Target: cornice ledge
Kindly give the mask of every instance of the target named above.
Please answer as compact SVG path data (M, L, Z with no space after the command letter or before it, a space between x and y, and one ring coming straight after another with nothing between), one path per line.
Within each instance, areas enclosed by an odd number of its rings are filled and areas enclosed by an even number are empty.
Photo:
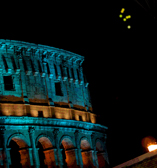
M70 56L74 58L74 60L79 60L81 65L84 60L84 56L78 54L62 49L49 46L40 44L31 43L22 41L12 40L4 39L0 39L0 44L3 45L7 45L14 46L12 45L19 47L31 48L39 50L41 50L45 51L45 50L49 52L54 53L54 52L60 55L63 55L65 57L66 55L66 57Z
M82 128L88 130L96 130L102 132L106 131L108 128L99 124L95 124L81 121L69 120L63 119L47 118L42 118L30 117L24 116L20 117L8 116L1 116L0 119L0 124L13 125L17 124L26 125L24 124L33 125L54 126L65 127L69 127Z

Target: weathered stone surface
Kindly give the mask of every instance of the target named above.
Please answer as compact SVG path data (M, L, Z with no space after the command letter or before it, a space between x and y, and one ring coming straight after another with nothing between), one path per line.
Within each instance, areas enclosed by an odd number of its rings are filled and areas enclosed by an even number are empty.
M108 162L108 158L105 144L107 127L101 125L96 123L96 114L93 113L88 88L88 83L84 81L82 63L84 61L84 57L74 53L53 47L19 41L1 39L0 42L0 122L0 167L49 167L82 167L105 167Z

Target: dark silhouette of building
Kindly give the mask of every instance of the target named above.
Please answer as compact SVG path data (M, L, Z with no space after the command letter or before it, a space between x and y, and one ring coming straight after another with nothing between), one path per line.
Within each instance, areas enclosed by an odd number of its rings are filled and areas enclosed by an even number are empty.
M96 123L96 114L93 113L88 88L88 84L84 79L82 64L84 57L74 53L60 49L48 46L19 41L1 39L0 42L0 167L10 168L16 168L20 167L25 168L31 167L40 168L47 168L54 167L61 168L66 167L70 168L79 167L107 167L109 163L106 148L106 133L107 127L101 125Z

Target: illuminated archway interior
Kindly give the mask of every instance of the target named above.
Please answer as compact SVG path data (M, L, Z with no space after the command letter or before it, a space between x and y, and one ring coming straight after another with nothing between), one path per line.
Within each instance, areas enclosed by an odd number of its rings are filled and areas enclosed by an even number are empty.
M82 150L81 154L82 154L83 167L86 168L94 167L93 162L91 148L89 143L88 140L84 139L82 139L81 142L81 146L80 146Z
M64 138L62 141L61 146L62 150L62 154L64 166L69 168L73 168L77 167L76 158L74 146L71 140L69 139L71 138Z
M55 158L54 153L53 146L50 140L46 137L41 137L38 142L37 148L38 146L39 150L38 151L40 163L40 167L44 167L43 168L45 167L48 168L56 166L55 165Z
M11 139L9 146L11 148L10 152L11 162L11 166L14 168L19 167L23 168L27 167L31 167L30 162L28 147L28 146L25 141L18 137L15 137Z

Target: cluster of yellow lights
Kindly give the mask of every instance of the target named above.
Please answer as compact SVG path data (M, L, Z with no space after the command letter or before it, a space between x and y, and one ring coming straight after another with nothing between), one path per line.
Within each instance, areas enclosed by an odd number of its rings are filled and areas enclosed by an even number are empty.
M121 11L121 13L124 13L125 9L126 8L122 8Z
M157 150L157 144L153 144L155 145L150 145L147 147L149 151L150 152L156 150Z
M131 18L131 15L126 16L124 19L123 17L123 21L125 21L130 18Z
M121 13L124 13L125 9L123 7L121 10ZM118 16L121 18L124 16L121 14Z
M121 10L121 14L119 16L121 19L123 17L122 12L123 14L125 10L125 8L122 8ZM123 21L127 21L126 20L131 18L131 15L129 15L124 18L123 19ZM132 26L128 25L127 28L130 29L131 27Z

